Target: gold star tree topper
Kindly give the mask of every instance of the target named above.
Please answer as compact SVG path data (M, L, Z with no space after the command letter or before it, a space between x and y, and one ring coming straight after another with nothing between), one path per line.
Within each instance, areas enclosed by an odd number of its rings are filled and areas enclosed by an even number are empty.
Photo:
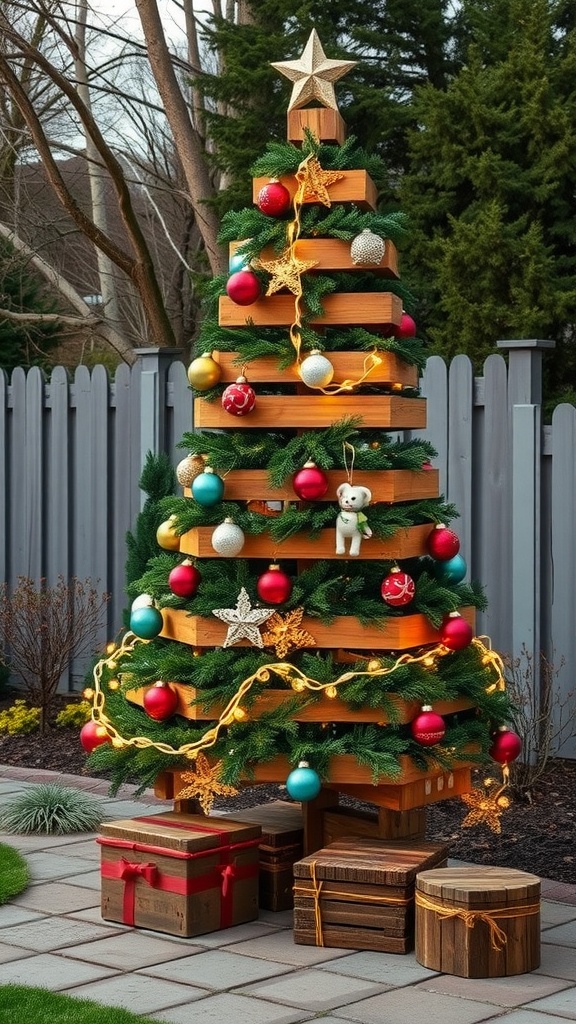
M299 60L274 62L270 65L294 83L288 111L298 109L305 106L314 100L318 101L322 106L338 110L333 83L343 76L356 65L357 61L340 61L327 59L317 32L313 29L303 52Z
M195 771L182 773L182 780L189 784L178 793L178 799L197 799L206 815L210 814L215 796L235 796L239 792L235 788L219 781L222 764L221 761L212 766L201 751L196 758Z

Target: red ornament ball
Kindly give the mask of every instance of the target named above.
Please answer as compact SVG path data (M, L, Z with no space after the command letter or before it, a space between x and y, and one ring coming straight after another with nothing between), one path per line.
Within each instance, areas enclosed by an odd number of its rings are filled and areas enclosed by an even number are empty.
M407 605L413 600L415 593L415 584L413 579L406 573L398 569L393 569L383 580L381 586L381 596L386 603L393 607L401 607Z
M90 753L99 746L110 741L110 738L105 728L97 722L92 719L85 723L80 732L80 742L84 750L88 753Z
M445 561L451 559L459 552L460 546L460 542L457 535L443 524L438 524L429 535L427 541L427 549L429 554L434 558L441 561Z
M282 217L287 213L291 206L291 198L290 193L286 187L279 181L271 181L260 189L257 199L257 206L259 210L267 216L276 217Z
M265 603L274 605L283 603L290 597L293 585L290 577L280 569L280 565L272 564L264 574L260 576L257 582L257 592L260 599Z
M222 405L225 410L232 415L239 416L243 416L249 414L255 406L256 400L256 395L253 389L247 382L245 377L240 376L235 383L229 385L224 391L222 395Z
M143 700L144 709L149 716L155 720L160 721L166 720L174 714L178 705L178 694L169 683L162 681L158 681L146 690Z
M228 296L235 304L242 305L249 305L253 303L260 297L261 291L260 281L256 275L250 270L240 270L230 276L226 285L226 291Z
M496 761L501 764L507 764L514 761L520 754L522 750L522 740L514 731L503 728L495 734L493 743L489 750L489 755Z
M450 650L455 651L463 649L471 643L474 634L472 628L459 613L450 613L443 621L440 630L440 639L443 645Z
M301 500L319 500L327 493L329 485L329 481L326 475L322 470L318 468L314 462L310 461L294 475L292 483L294 491Z
M201 579L201 575L197 568L189 561L186 561L172 569L168 577L168 584L171 591L176 595L183 598L190 598L196 593Z
M444 737L446 730L446 725L443 718L432 710L431 706L427 705L422 707L421 713L411 722L411 732L414 739L423 746L431 746L441 742Z
M396 327L394 332L396 338L402 338L406 339L415 337L417 332L417 327L415 322L409 314L403 312L401 318L400 324Z

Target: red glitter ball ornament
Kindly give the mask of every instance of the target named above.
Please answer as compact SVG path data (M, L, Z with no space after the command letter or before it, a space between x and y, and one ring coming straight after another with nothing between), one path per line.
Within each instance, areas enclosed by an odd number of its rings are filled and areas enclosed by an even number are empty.
M427 549L429 554L434 558L441 561L445 561L451 559L459 552L460 546L460 542L457 535L443 524L438 524L431 532L427 539Z
M176 595L183 598L187 598L191 597L196 593L202 576L198 570L190 561L186 560L171 571L168 577L168 584L171 591Z
M445 617L440 628L440 640L444 646L453 651L461 650L469 645L473 638L473 629L459 613L455 612Z
M522 750L522 740L515 732L502 726L494 736L493 743L489 750L489 755L497 762L501 764L507 764L513 762L520 754Z
M440 742L444 737L446 730L446 725L443 718L438 714L433 711L431 706L427 705L422 707L421 712L411 723L411 732L414 739L423 746L431 746Z
M162 721L172 716L176 710L178 703L178 694L169 683L162 681L158 681L146 690L143 700L144 709L149 716L155 720Z
M261 291L260 281L256 275L250 270L240 270L230 276L226 285L226 291L228 296L235 304L242 305L249 305L253 303L260 297Z
M276 564L271 564L266 572L260 576L257 582L257 592L260 600L267 604L280 604L286 601L290 597L293 586L291 578Z
M413 600L415 593L415 584L413 579L406 573L397 568L393 568L390 573L383 580L381 586L381 596L386 603L393 607L401 607L408 604Z
M253 389L248 383L244 376L240 376L235 383L229 385L224 391L222 395L222 405L225 410L232 415L239 416L243 416L249 414L255 406L256 400L256 395Z
M396 338L402 338L406 339L415 337L417 332L417 327L415 322L411 316L405 312L403 312L401 318L400 324L395 328L394 333Z
M258 209L267 216L276 217L282 217L287 213L291 206L291 198L290 193L286 187L280 182L274 180L263 186L258 193L257 202Z
M327 493L329 485L329 481L326 475L322 470L318 468L314 462L309 461L294 475L292 483L294 491L301 500L319 500Z
M110 741L108 734L103 726L92 719L85 723L80 732L80 742L84 750L88 753L90 753L99 746Z

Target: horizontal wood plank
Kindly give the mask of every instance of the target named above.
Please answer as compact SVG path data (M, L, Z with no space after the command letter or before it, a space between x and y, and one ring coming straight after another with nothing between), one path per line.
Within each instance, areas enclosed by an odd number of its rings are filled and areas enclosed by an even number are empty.
M337 239L327 238L319 238L309 239L299 238L295 244L294 253L295 257L303 261L315 261L315 265L309 272L338 271L354 271L365 272L369 270L375 277L398 278L398 256L396 248L390 240L386 239L384 255L380 263L375 265L357 264L353 262L350 252L351 243ZM272 247L265 247L259 257L265 261L271 261L279 257ZM229 246L229 252L232 257L241 242L231 242Z
M353 481L355 485L369 487L372 493L372 505L381 502L393 503L439 496L439 470L414 471L410 470L375 470L373 471L354 471ZM267 470L233 470L225 475L225 500L261 500L274 501L297 500L290 478L280 487L271 487ZM330 470L325 473L329 483L328 490L322 501L337 501L336 492L337 488L343 481L342 471ZM182 490L186 497L192 497L191 488L187 487Z
M196 428L244 429L275 428L321 428L330 426L341 419L360 414L362 419L360 428L405 429L424 429L426 425L426 400L417 398L403 398L395 396L357 395L352 394L336 395L309 394L305 395L258 395L254 409L246 416L234 416L227 412L219 402L207 402L201 398L194 399L194 423Z
M362 542L361 559L398 559L423 556L427 552L426 543L433 526L429 523L397 530L393 537L387 539L371 538ZM304 533L298 533L283 541L281 545L282 559L326 559L345 562L351 556L335 554L335 529L324 529L314 539ZM211 539L214 531L214 527L195 527L180 537L180 552L197 557L232 557L229 555L219 555L212 546ZM280 545L268 532L255 536L247 535L243 547L236 557L250 558L277 559Z
M362 209L376 210L378 198L377 190L374 182L365 170L348 170L340 172L342 177L328 186L327 190L331 203L354 203ZM253 202L256 203L261 188L270 182L271 178L266 176L253 178ZM293 199L297 189L297 183L295 175L284 175L279 180L288 190ZM312 198L304 200L307 203L314 202Z
M242 367L246 365L246 374L252 384L259 382L291 384L303 384L295 364L283 369L279 368L279 361L273 356L263 357L244 364L240 355L236 352L226 352L212 351L212 358L219 363L222 371L221 383L230 383L236 380L242 371ZM375 353L379 364L372 367L365 383L396 384L416 388L418 384L418 369L402 360L393 353L381 351ZM334 368L334 381L341 382L348 379L357 380L366 372L366 368L371 364L370 354L366 352L343 352L326 353Z
M402 303L400 297L388 292L354 292L327 295L322 298L323 314L311 316L309 322L314 325L331 326L356 326L387 327L399 324L402 316ZM244 327L249 321L258 326L268 326L289 327L295 320L295 296L291 294L277 294L267 297L262 297L252 304L243 306L235 303L227 296L219 296L219 327Z

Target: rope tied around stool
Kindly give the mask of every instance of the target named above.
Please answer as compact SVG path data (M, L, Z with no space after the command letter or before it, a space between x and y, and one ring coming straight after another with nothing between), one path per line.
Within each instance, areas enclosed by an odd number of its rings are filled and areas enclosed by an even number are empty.
M445 919L457 917L462 920L467 928L472 929L479 920L486 923L490 931L491 948L500 953L507 942L507 936L495 921L500 920L533 915L540 912L540 903L522 906L482 911L478 910L468 910L461 908L449 908L430 899L417 890L415 897L416 905L428 910L434 911L441 919Z

